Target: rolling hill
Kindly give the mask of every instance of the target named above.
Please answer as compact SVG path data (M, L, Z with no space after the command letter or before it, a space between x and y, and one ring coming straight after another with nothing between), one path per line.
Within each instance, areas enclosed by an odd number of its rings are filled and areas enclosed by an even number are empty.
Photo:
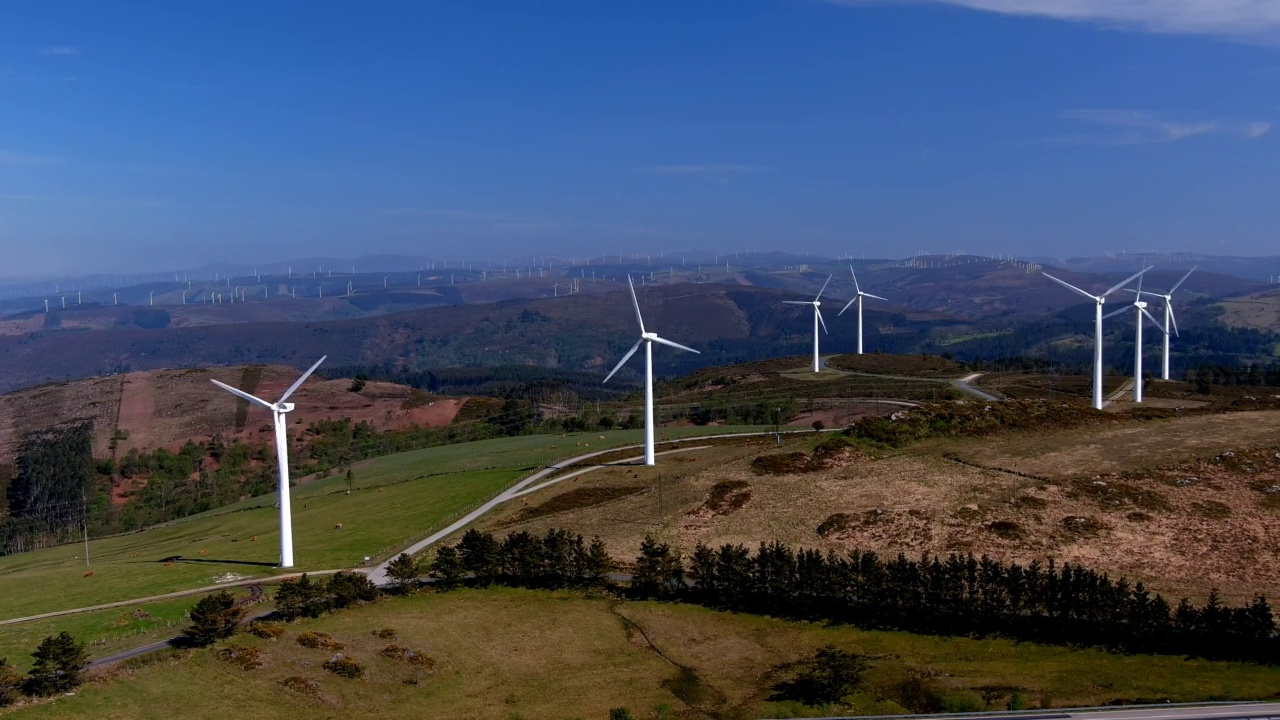
M253 363L274 363L302 367L326 353L332 365L387 365L415 370L448 367L526 364L544 367L602 371L630 345L636 332L629 298L623 292L584 293L566 297L441 307L351 320L319 322L257 322L150 330L130 326L106 332L53 329L0 337L0 391L10 391L41 384L131 371ZM706 366L804 352L810 340L810 326L796 309L779 303L793 293L736 285L675 285L640 288L647 325L703 350L703 355L656 354L658 366L667 375ZM908 312L893 309L869 311L868 347L886 351L908 351L922 343L932 329L962 325L960 319L938 312ZM853 325L836 320L827 346L835 353L853 346ZM618 286L611 281L596 281L599 286Z
M246 404L208 382L214 378L268 398L277 397L298 376L296 371L285 366L254 366L131 372L29 389L0 397L0 465L11 463L17 441L25 432L72 420L94 420L94 455L99 458L120 457L132 449L150 451L160 448L175 450L188 441L203 442L215 436L262 442L270 439L262 430L269 423L259 411L249 412ZM293 397L297 407L290 419L305 426L321 420L348 419L367 422L378 430L399 430L412 426L437 427L450 424L466 399L436 397L420 390L385 382L370 382L358 393L352 392L350 379L316 380L308 381Z

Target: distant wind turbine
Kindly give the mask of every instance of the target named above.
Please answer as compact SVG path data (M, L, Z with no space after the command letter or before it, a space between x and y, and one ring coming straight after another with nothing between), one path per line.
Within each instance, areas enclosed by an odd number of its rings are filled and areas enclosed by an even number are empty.
M212 383L237 396L272 412L274 425L279 475L279 496L281 548L280 568L293 568L293 550L288 458L288 445L286 432L287 414L295 408L294 404L286 401L324 361L327 357L322 357L291 385L275 403L269 403L255 396L214 379Z
M627 275L633 304L640 331L640 338L623 357L603 382L607 383L643 345L645 350L645 391L644 402L645 424L644 461L647 466L655 466L654 436L652 345L656 343L697 354L699 351L662 338L655 333L646 332L631 276Z
M1138 291L1142 294L1162 298L1164 305L1164 322L1162 327L1163 333L1162 356L1162 380L1170 380L1170 335L1177 336L1178 332L1176 320L1172 308L1172 295L1188 278L1197 267L1193 267L1176 283L1165 294L1149 291Z
M1152 268L1145 268L1120 283L1116 284L1100 295L1096 296L1048 274L1042 272L1043 276L1072 291L1095 302L1095 326L1092 405L1094 409L1103 409L1103 346L1102 342L1103 326L1103 306L1107 297L1142 275Z
M884 301L888 300L882 297L861 291L854 272L852 266L849 266L855 287L856 295L838 314L838 316L843 314L843 312L856 303L858 308L857 321L857 354L863 354L863 298L868 297Z
M786 304L811 305L814 311L813 361L813 371L816 373L820 372L819 337L818 329L820 325L823 332L828 332L820 312L820 298L831 280L833 276L830 275L813 301L782 301Z
M1147 311L1147 303L1142 300L1142 278L1139 278L1139 283L1135 293L1135 298L1132 304L1135 309L1134 371L1133 403L1143 403L1143 322L1144 316L1160 327L1160 323ZM1104 320L1127 311L1127 308L1122 307L1104 316Z

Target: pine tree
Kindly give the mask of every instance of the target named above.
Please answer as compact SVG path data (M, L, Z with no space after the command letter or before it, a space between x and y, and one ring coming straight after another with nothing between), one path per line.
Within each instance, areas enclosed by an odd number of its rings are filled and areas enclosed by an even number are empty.
M305 572L299 579L288 579L281 582L275 597L277 613L288 620L304 617L318 617L329 609L328 596L325 588L313 583Z
M400 592L408 592L411 587L418 579L421 574L421 566L419 561L408 554L402 553L387 564L387 575L396 585L396 589Z
M605 543L598 536L592 540L587 551L586 560L581 582L590 587L599 587L608 584L608 574L613 571L615 565L607 550Z
M682 560L678 551L673 551L667 543L659 543L651 536L647 536L641 545L641 553L636 562L636 570L632 580L632 588L641 597L668 598L673 597L684 590L684 572Z
M465 572L470 573L476 586L484 587L494 582L500 572L499 543L491 534L469 529L457 545Z
M31 655L35 661L25 684L25 692L30 695L45 697L70 691L81 684L83 670L88 664L88 656L83 643L77 642L73 636L64 631L54 636L46 637Z
M794 679L776 685L774 695L769 700L793 700L809 706L830 705L840 703L863 683L869 664L860 656L855 653L838 649L831 645L821 648Z
M328 604L336 610L374 601L378 596L378 589L364 573L342 571L331 576L326 584L325 591L328 597Z
M459 585L465 576L460 554L455 546L443 546L438 549L430 567L430 575L437 581L436 586L443 590L451 589Z
M191 625L183 630L186 641L192 645L199 647L210 645L218 640L231 637L245 614L243 607L238 607L230 593L224 590L206 596L200 599L190 612Z

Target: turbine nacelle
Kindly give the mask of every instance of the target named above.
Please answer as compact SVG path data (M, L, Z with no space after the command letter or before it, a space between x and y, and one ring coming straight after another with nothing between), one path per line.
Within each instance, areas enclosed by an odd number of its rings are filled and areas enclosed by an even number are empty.
M256 396L212 378L212 383L249 403L271 411L273 415L277 455L279 509L280 515L280 539L281 547L280 566L287 569L293 566L293 543L291 509L289 490L288 441L286 435L287 420L285 415L294 410L295 404L287 401L290 397L318 368L327 359L323 356L285 390L279 399L274 403L268 402Z

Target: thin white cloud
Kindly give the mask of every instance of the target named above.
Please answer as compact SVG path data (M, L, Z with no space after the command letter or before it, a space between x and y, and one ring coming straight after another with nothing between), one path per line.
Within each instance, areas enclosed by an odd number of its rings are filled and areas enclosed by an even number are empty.
M0 150L0 165L33 167L40 166L47 166L61 164L62 159L52 156L15 152Z
M69 57L81 54L79 48L72 46L58 45L56 46L50 46L42 49L41 52L47 55L59 57Z
M1063 113L1062 117L1067 120L1086 123L1112 129L1106 133L1060 137L1050 140L1055 143L1098 145L1134 145L1168 143L1206 135L1226 135L1248 140L1261 137L1271 130L1272 124L1266 121L1242 122L1228 120L1180 121L1162 118L1153 113L1141 111L1108 109L1079 109Z
M728 164L686 164L684 165L670 165L653 167L649 171L655 174L672 175L719 175L740 174L756 172L761 172L763 168L755 166Z
M1229 36L1244 38L1280 38L1280 3L1275 0L824 0L829 3L848 6L941 4L997 13L1091 23L1113 28L1163 33Z

